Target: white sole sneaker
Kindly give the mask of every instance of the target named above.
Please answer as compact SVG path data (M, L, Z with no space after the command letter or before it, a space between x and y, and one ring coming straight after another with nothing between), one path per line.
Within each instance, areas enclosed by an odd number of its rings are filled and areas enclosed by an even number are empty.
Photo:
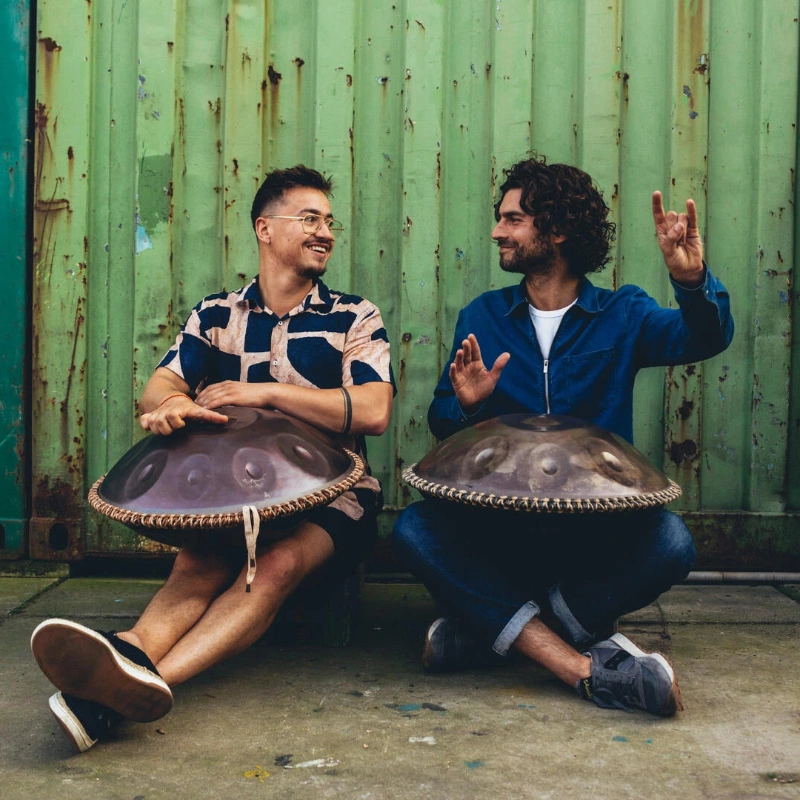
M70 710L63 697L61 692L57 692L49 698L49 707L67 737L79 752L84 752L91 748L97 741L89 735L76 715Z
M674 685L675 679L674 670L669 662L662 654L655 652L650 653L643 651L624 635L620 633L614 633L609 639L622 649L630 653L636 657L648 657L654 659L662 665L668 674Z
M34 631L31 638L32 653L45 676L62 692L99 703L118 712L127 718L140 722L154 721L168 713L173 704L172 694L168 686L159 675L147 667L136 663L121 653L101 634L85 626L64 619L50 619L41 623Z

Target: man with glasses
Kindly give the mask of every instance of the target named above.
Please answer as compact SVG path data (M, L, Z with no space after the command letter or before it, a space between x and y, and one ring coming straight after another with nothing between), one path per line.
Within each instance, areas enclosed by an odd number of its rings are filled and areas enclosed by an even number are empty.
M381 435L389 424L394 388L388 339L378 308L365 298L330 290L321 280L342 226L330 215L331 181L316 171L301 165L269 173L253 200L251 215L258 246L259 272L249 285L237 291L208 296L197 305L144 389L140 404L142 428L166 436L195 420L220 424L228 419L214 409L227 405L271 408L282 411L337 437L341 443L365 457L364 435ZM365 557L375 541L377 513L382 504L381 486L367 471L355 486L326 506L315 508L287 537L258 546L256 575L247 594L244 548L187 545L179 551L170 576L129 631L105 634L65 620L47 620L34 631L32 649L41 667L60 691L50 698L50 708L77 750L87 750L124 716L145 723L167 714L173 703L171 688L250 646L266 632L283 602L308 575L319 571L343 576ZM61 651L58 663L48 663L49 654ZM80 685L79 697L65 690Z
M442 374L428 413L430 429L440 439L494 416L523 412L577 416L632 441L632 402L635 377L640 368L697 362L723 352L734 334L728 292L705 265L694 201L687 201L685 214L664 210L660 192L652 195L652 211L658 240L678 308L662 308L640 288L626 284L614 292L597 288L585 277L606 265L615 228L608 220L609 210L588 174L576 168L536 157L515 164L507 173L495 211L497 223L491 235L498 246L501 269L523 276L518 284L482 294L459 314L451 356ZM606 708L642 709L666 717L682 707L673 669L661 654L643 652L613 628L616 618L648 604L689 573L696 553L688 529L676 515L663 509L590 515L539 515L469 507L429 498L406 508L394 528L397 552L451 613L428 627L422 662L429 671L484 665L515 651L547 668L584 698Z

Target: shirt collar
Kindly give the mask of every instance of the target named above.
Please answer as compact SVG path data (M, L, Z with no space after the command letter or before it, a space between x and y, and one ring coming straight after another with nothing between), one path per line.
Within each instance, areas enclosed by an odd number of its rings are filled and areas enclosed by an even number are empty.
M329 289L320 279L316 279L311 289L301 304L304 310L312 309L323 311L330 311L333 306L333 299ZM251 309L265 309L260 293L258 283L258 275L249 284L238 292L239 297L236 303L242 305L246 305Z
M333 306L333 299L328 288L321 279L316 279L312 288L303 303L303 307L307 310L312 308L322 311L330 311Z
M598 313L601 309L599 302L597 288L584 276L579 294L575 305L589 313ZM527 313L528 299L524 288L525 280L523 277L520 283L511 288L511 296L508 310L505 316L511 316L521 313Z

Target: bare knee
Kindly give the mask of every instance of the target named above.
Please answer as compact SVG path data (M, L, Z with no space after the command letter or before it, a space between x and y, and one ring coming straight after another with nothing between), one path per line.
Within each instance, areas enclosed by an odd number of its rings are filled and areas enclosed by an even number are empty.
M254 582L254 588L262 587L282 596L288 596L303 579L308 572L306 562L301 553L292 548L278 546L270 549L261 554L257 558L257 570Z
M235 578L238 568L232 566L228 559L217 553L185 547L179 551L167 582L178 583L186 586L194 593L203 595L216 596L229 587Z

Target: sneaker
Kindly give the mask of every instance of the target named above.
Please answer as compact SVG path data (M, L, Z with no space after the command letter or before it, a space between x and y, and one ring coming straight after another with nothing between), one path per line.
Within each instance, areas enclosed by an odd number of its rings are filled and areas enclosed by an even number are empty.
M61 619L49 619L37 626L32 635L31 648L35 659L45 675L62 693L100 704L138 722L149 722L164 716L173 706L172 693L146 654L140 649L116 636L114 632L96 631L76 623Z
M593 646L584 654L591 659L591 677L578 682L575 687L581 697L592 700L601 708L616 708L630 711L640 709L662 716L671 716L683 708L680 692L672 667L660 653L644 653L622 634L617 633Z
M98 740L107 736L113 726L122 720L122 716L113 710L92 701L82 699L57 691L49 700L50 709L67 737L79 752L84 752L93 746Z
M442 617L434 621L429 627L426 634L422 657L423 668L428 672L442 672L489 666L495 661L499 661L502 657L484 651L473 637L469 635L457 619Z

